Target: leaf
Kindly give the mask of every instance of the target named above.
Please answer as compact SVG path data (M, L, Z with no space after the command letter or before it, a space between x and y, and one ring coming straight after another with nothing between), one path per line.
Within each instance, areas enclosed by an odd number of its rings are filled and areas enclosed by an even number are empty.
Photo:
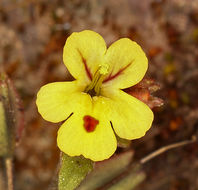
M98 188L104 185L115 178L117 176L123 172L129 164L132 158L133 154L133 152L131 151L129 151L113 157L111 159L100 162L97 162L94 169L87 177L83 182L78 189L79 190L93 190Z
M81 182L92 169L93 167L93 162L81 156L77 157L71 157L63 153L62 152L61 161L62 161L61 166L59 173L59 177L58 188L60 190L74 190Z
M146 174L142 173L131 172L130 174L115 184L109 188L107 189L110 190L122 190L120 189L128 190L132 190L138 185L145 179L145 175Z

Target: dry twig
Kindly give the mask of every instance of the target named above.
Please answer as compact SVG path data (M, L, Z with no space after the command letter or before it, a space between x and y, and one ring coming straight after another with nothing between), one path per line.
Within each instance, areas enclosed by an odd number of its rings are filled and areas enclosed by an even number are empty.
M175 148L189 144L193 143L197 140L196 136L192 136L192 139L183 141L176 143L166 146L163 147L151 153L145 157L140 160L140 163L143 164L149 161L159 155L171 149Z

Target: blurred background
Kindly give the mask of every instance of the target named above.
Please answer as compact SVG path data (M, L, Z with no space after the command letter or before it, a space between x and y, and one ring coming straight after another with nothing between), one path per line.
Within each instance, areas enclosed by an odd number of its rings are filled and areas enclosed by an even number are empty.
M44 121L37 111L35 103L36 95L40 87L49 82L70 80L70 76L62 60L62 52L65 41L72 32L87 29L94 30L103 36L108 46L113 42L122 37L127 37L139 43L148 56L149 62L149 67L146 78L154 79L162 88L154 95L164 100L164 107L154 108L155 120L152 127L143 138L133 141L130 147L134 152L134 161L137 161L158 148L177 142L190 139L192 135L196 135L198 127L198 0L81 0L0 0L0 64L4 69L13 82L23 102L25 118L25 128L20 145L16 148L15 167L15 174L16 190L41 190L47 188L56 170L59 158L59 151L56 145L56 135L59 124L54 124ZM147 177L136 189L141 190L198 190L198 144L194 143L183 147L177 148L160 155L144 165L143 170Z

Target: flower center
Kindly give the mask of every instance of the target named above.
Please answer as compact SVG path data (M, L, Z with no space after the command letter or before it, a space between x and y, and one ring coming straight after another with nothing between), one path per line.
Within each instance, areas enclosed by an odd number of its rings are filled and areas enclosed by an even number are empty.
M86 117L85 115L83 119L84 121L84 127L87 132L93 132L98 124L99 124L99 121L92 117L88 115L86 115Z
M100 93L101 86L103 81L105 77L108 73L109 65L105 64L103 64L99 66L99 68L94 75L92 80L90 84L86 87L85 92L91 95L92 96L98 96Z

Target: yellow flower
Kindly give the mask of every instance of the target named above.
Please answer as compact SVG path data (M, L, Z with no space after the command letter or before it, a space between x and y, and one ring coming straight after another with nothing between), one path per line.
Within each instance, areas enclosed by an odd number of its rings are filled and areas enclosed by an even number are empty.
M132 140L144 136L146 131L150 128L153 120L153 114L149 107L142 102L126 93L122 90L138 83L144 76L148 66L147 58L139 45L127 38L123 38L115 42L107 49L104 39L96 32L85 30L85 31L74 33L68 38L64 47L63 57L64 63L72 75L77 80L70 82L57 82L48 84L42 87L38 93L36 102L39 112L45 120L52 122L58 122L66 120L59 129L57 139L58 147L65 153L71 156L76 156L81 155L94 161L100 161L109 158L115 151L117 147L117 142L115 134L122 138Z

